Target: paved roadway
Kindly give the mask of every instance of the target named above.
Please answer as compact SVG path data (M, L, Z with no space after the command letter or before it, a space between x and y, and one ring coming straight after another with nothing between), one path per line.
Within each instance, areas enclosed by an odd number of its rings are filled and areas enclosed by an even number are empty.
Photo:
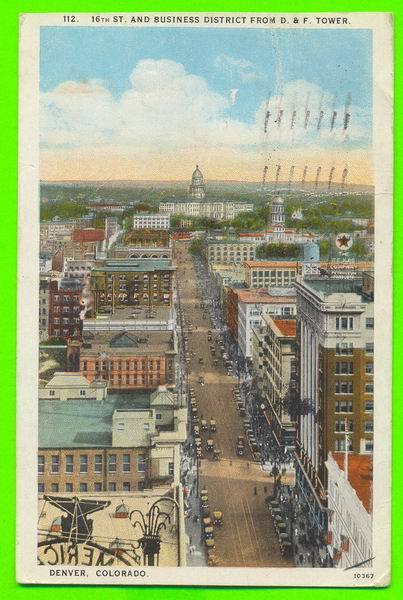
M272 479L254 462L248 448L243 458L236 455L237 435L243 435L243 420L239 415L232 393L236 379L228 375L222 366L221 355L218 348L219 367L214 367L207 337L207 329L213 329L208 318L204 317L199 305L200 300L197 280L187 243L179 242L175 248L181 292L181 303L185 318L192 323L193 333L188 334L190 353L194 352L195 356L191 358L189 382L195 391L200 420L214 418L217 424L217 432L213 434L202 434L203 446L203 457L199 471L199 490L207 487L210 511L219 510L223 512L224 526L215 529L216 553L220 566L237 567L292 567L292 561L281 556L278 540L263 499L272 492ZM206 437L213 437L215 446L221 451L221 459L218 463L204 450ZM198 382L199 375L204 376L205 385L201 386ZM199 365L198 358L203 357L204 365Z

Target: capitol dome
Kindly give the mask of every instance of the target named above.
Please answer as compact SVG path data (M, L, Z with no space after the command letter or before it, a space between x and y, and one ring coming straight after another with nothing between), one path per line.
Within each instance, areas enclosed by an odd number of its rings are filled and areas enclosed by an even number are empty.
M191 183L189 187L189 193L190 197L199 199L203 199L205 196L205 187L203 174L200 170L197 164L196 167L192 174Z
M284 204L284 200L280 197L277 197L273 202L272 204L275 205L282 205Z

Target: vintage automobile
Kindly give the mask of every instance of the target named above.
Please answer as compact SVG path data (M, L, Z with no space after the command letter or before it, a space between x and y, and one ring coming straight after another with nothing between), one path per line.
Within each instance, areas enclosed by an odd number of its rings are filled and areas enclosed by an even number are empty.
M216 423L215 419L211 418L210 421L209 428L210 432L215 433L217 429L216 427Z
M236 454L239 456L243 456L245 452L245 446L241 444L237 444L236 447Z
M213 439L208 439L206 443L206 450L210 452L213 452L214 448L214 443Z
M202 419L201 422L201 430L203 431L207 431L208 429L207 421L204 419Z
M222 512L220 511L213 511L213 521L214 525L219 526L221 526L223 523L223 519Z
M220 461L221 455L221 451L217 449L214 449L213 454L213 459L216 461Z

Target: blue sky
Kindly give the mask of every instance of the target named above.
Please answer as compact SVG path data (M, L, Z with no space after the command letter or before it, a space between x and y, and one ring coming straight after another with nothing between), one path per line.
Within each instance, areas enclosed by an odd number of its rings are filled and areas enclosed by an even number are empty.
M216 29L184 28L116 28L111 27L91 28L43 27L41 31L41 61L40 80L41 90L48 91L65 80L101 79L116 97L128 88L130 75L136 62L143 58L170 59L183 64L187 72L196 74L206 79L212 89L225 94L229 88L239 88L238 101L233 112L236 117L250 120L262 98L269 93L275 94L280 86L290 80L303 79L318 85L332 94L337 93L343 99L350 91L354 104L364 107L371 106L372 72L372 36L370 30L302 30ZM223 54L229 54L234 57L255 64L255 69L262 77L251 85L244 85L236 69L221 69L216 66L216 58Z
M345 163L354 156L356 171L369 168L366 153L371 143L372 101L372 38L370 30L343 30L202 28L42 27L41 33L40 78L41 100L41 137L43 178L74 178L74 167L81 179L88 171L96 179L103 168L110 168L110 177L123 178L126 172L145 178L151 177L150 160L155 162L162 177L181 177L180 165L188 169L187 162L203 162L211 169L210 178L233 177L239 173L246 178L255 178L263 168L268 153L276 155L276 161L295 164L302 151L314 158L325 153L330 164ZM351 121L347 135L343 128L343 114L347 96L351 98ZM309 128L302 125L308 103L311 114ZM315 123L322 108L325 113L320 132ZM267 130L263 135L263 122L267 109L271 114ZM330 129L331 115L335 109L338 115L335 129ZM281 108L284 115L278 128L275 119ZM294 108L297 112L296 126L290 127Z

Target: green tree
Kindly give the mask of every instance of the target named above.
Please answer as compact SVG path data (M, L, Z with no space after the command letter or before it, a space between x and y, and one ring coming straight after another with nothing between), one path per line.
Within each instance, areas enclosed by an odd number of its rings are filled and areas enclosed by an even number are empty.
M364 240L358 238L354 241L350 251L355 257L360 259L364 258L368 255L368 251L365 243Z
M193 239L190 245L190 252L194 255L202 255L204 247L204 245L203 240L199 239Z

